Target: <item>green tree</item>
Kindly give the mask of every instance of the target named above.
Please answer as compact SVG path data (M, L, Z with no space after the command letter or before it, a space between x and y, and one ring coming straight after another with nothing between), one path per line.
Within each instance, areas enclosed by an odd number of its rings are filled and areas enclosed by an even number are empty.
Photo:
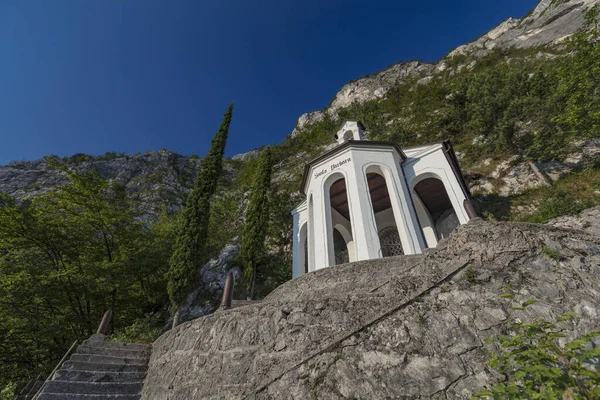
M228 135L228 131L232 115L233 104L227 110L220 126L211 143L211 147L207 155L203 160L192 190L187 200L183 213L181 224L178 230L175 244L170 262L170 268L168 274L168 293L172 304L175 308L181 303L190 288L195 276L207 259L206 246L211 212L210 208L211 200L215 193L222 170L223 156Z
M250 300L254 297L257 265L264 259L265 253L265 242L268 226L269 228L269 203L268 198L271 182L272 163L271 154L271 150L267 147L261 154L250 195L248 207L246 213L246 220L242 234L240 253L240 259L244 268L244 279Z
M4 194L0 194L0 388L11 382L21 386L27 378L35 377L38 373L47 374L73 341L87 338L95 331L104 311L111 307L114 311L111 329L120 329L146 313L156 311L167 301L164 276L169 248L153 246L157 235L152 224L143 223L122 186L111 183L93 171L78 172L52 158L45 160L52 166L61 170L69 179L68 183L49 192L32 196L25 201L19 202Z

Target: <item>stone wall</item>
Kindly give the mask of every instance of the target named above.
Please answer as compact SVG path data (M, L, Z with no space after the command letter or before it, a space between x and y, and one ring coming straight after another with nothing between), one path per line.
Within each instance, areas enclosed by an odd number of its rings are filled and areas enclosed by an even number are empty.
M551 320L566 311L577 311L583 318L565 327L567 334L572 335L600 328L600 237L580 231L540 225L484 222L478 219L460 228L437 248L416 256L404 256L342 265L304 275L281 286L260 303L220 312L185 323L166 333L155 342L142 399L365 399L382 398L462 399L495 382L499 377L483 363L493 348L482 340L502 331L504 320L516 312L523 321L540 316ZM510 283L519 300L538 299L526 313L512 310L510 301L498 297Z

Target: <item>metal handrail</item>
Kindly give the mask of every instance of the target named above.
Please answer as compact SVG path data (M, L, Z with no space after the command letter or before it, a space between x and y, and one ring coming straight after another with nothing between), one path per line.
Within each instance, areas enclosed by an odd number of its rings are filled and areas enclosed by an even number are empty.
M76 345L78 342L76 339L56 366L53 371L49 374L47 378L39 389L32 398L32 400L37 400L42 391L46 384L49 380L53 379L54 375L56 372L62 365L70 353Z

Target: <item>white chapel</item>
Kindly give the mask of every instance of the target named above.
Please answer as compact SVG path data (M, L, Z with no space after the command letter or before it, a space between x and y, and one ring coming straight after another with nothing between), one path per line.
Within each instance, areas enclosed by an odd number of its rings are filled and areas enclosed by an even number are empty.
M360 122L345 121L336 135L337 146L306 165L300 190L307 199L293 210L293 277L322 268L349 262L406 254L417 254L429 247L435 247L440 239L447 237L458 225L466 223L477 215L470 201L470 195L450 141L402 149L396 143L366 140L364 133L365 128Z

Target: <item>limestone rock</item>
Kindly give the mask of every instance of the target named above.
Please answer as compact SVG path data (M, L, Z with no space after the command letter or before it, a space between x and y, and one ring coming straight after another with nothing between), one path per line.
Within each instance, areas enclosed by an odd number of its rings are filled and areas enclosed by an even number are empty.
M600 236L553 226L511 223L490 223L475 218L425 254L378 259L337 266L306 274L279 287L261 302L217 313L185 323L166 333L155 342L142 399L190 399L195 398L232 399L345 399L405 398L418 399L468 399L474 393L495 383L500 377L484 364L496 346L483 340L506 330L501 322L510 317L518 317L525 321L540 317L552 319L567 311L577 311L585 317L563 327L569 337L600 328ZM506 289L506 284L511 284L517 300L535 299L539 302L524 312L514 310L510 301L499 297ZM545 247L561 254L560 260L546 256ZM598 218L597 209L586 218Z
M472 42L461 46L449 53L448 57L464 54L484 54L483 49L489 50L498 47L507 47L512 46L523 48L559 43L583 25L585 12L592 6L598 3L598 0L569 0L563 1L541 0L533 11L527 16L519 20L512 18L507 19L496 27Z
M232 159L235 160L243 161L245 162L258 157L260 155L260 151L258 149L254 149L250 151L245 153L241 153L233 156Z
M355 102L361 103L371 100L382 98L390 88L401 83L406 79L434 72L435 66L431 64L427 64L415 61L397 63L396 64L382 71L346 84L342 88L336 95L327 110L330 113L349 106Z
M580 230L595 235L600 236L600 207L595 207L583 211L583 212L577 215L573 215L561 217L550 220L547 224L552 226Z
M229 272L233 272L236 281L241 278L241 270L236 266L232 264L239 253L240 246L237 242L228 244L220 251L219 255L209 261L201 268L198 278L198 283L195 289L187 295L185 300L178 308L179 322L181 322L207 315L215 310L219 297L223 290L226 278Z
M171 210L179 208L183 201L187 197L200 165L200 158L184 156L177 153L165 150L130 156L124 155L116 155L112 157L91 157L86 161L69 163L69 167L82 171L95 171L110 181L124 185L129 196L133 199L139 201L140 209L150 215L154 215L160 211L164 203L168 204ZM36 194L46 193L63 184L67 183L67 178L65 174L52 168L44 161L10 163L6 166L0 166L0 191L8 194L20 200ZM225 173L232 173L227 168Z

